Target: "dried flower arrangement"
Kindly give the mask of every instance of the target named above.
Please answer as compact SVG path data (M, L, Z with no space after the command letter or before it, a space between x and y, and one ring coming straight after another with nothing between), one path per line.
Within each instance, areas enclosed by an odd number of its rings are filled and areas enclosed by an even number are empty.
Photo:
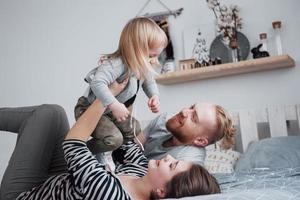
M229 7L220 4L219 0L206 0L207 2L208 7L212 10L216 18L217 22L217 26L218 30L217 31L223 35L223 39L225 43L234 49L238 47L237 44L237 31L242 28L242 20L239 16L239 10L237 6L235 5Z

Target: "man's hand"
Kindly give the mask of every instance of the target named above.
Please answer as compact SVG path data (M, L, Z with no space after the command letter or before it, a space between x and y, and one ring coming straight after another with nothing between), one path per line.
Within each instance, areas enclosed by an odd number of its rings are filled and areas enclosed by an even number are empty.
M159 101L159 97L157 95L153 95L149 100L148 102L148 106L150 110L154 113L156 113L160 111Z

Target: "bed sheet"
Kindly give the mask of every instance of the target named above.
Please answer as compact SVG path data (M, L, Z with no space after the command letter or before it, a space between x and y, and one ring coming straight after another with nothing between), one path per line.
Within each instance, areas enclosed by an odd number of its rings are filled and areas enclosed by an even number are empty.
M219 200L223 199L230 200L251 200L255 199L274 200L284 200L282 199L296 200L300 199L300 167L295 168L286 168L282 169L270 170L265 168L261 168L253 169L245 171L237 172L230 174L215 174L221 186L222 193L214 195L208 195L191 197L181 198L183 200Z

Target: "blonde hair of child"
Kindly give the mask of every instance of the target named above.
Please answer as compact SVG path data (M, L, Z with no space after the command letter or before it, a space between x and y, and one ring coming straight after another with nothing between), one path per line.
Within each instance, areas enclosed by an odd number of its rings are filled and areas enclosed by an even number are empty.
M105 55L107 59L120 57L125 65L129 68L128 73L132 72L136 75L138 79L145 79L149 72L154 72L153 66L149 60L149 53L150 49L161 48L165 48L169 42L165 33L152 19L144 17L137 17L132 19L127 23L123 29L120 37L118 49L114 53ZM158 60L153 64L158 66ZM100 59L99 63L104 59Z

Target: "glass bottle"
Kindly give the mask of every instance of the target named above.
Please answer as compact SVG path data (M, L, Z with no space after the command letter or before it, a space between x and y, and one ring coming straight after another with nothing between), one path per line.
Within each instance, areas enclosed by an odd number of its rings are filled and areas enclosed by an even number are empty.
M277 51L277 55L282 55L283 53L282 49L281 34L281 25L282 25L281 21L275 21L271 23L273 24L272 25L275 33L275 43Z
M229 45L230 49L229 51L231 58L232 62L238 62L239 60L239 52L237 40L236 38L232 38L230 41Z
M260 41L262 45L261 50L264 51L268 51L267 42L267 33L260 33L259 35Z

